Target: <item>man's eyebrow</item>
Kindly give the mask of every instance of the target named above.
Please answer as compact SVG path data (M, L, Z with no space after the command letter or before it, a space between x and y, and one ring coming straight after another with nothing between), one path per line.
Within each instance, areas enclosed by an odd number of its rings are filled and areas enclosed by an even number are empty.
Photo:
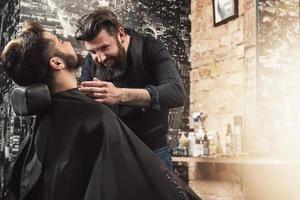
M89 52L98 50L104 47L104 46L108 46L110 44L101 44L103 45L90 49L86 49L88 52L89 50Z
M95 51L101 48L102 47L97 47L90 49L85 49L90 52Z

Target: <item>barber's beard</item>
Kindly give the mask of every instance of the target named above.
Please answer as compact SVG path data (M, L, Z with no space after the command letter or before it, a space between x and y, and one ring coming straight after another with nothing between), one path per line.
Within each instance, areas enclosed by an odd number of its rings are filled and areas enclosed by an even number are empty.
M98 73L98 79L106 81L112 81L119 78L124 74L125 74L127 66L127 58L125 49L118 43L118 53L116 57L114 59L114 63L110 66L106 66L97 62L95 63L100 73Z

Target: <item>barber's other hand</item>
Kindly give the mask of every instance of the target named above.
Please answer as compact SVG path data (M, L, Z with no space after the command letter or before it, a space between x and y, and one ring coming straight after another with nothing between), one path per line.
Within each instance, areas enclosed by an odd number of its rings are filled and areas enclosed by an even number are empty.
M115 87L113 83L99 80L95 78L94 77L94 81L83 81L79 87L80 92L81 91L86 95L92 98L97 101L105 104L112 105L119 104L120 102L121 96L121 92L120 88Z

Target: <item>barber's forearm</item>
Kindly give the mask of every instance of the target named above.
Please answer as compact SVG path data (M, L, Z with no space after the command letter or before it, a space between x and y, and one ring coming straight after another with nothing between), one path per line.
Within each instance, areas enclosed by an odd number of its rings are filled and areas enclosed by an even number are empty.
M130 105L144 107L148 107L150 104L151 98L147 90L143 89L134 89L124 88L120 88L121 95L120 96L120 104L125 105Z

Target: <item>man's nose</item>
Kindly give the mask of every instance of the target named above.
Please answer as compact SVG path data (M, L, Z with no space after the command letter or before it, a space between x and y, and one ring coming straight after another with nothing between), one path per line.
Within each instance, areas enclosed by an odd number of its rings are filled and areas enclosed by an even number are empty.
M103 63L105 61L106 57L101 51L97 51L96 53L98 62L101 63Z

